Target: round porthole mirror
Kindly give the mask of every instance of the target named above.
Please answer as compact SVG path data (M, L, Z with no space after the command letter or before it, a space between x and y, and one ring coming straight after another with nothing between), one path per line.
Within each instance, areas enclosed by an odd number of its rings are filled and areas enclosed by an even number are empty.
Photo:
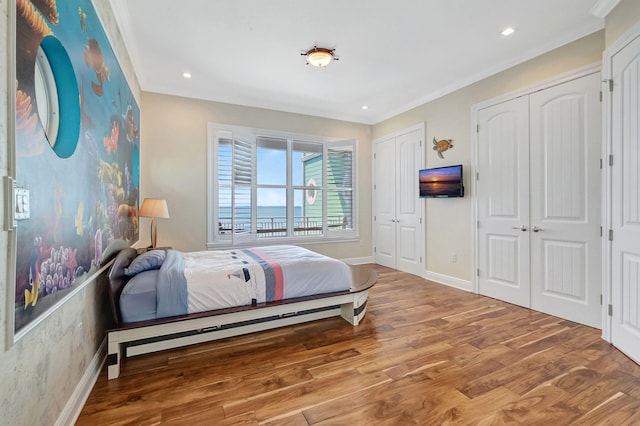
M59 123L58 98L57 90L53 76L53 72L45 53L41 46L39 46L36 58L34 79L34 83L36 102L38 113L43 129L51 147L54 148L57 138Z
M68 158L75 152L80 131L80 116L79 93L74 71L68 55L65 49L57 38L53 36L46 36L41 42L37 52L34 71L34 80L36 103L39 118L50 146L57 155L62 158Z

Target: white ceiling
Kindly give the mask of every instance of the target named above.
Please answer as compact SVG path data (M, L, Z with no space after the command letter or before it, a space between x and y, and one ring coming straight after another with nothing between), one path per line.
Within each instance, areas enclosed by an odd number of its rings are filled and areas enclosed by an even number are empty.
M370 124L376 123L603 28L604 20L588 13L597 0L182 0L110 0L142 89L146 91L313 115ZM315 46L334 49L339 59L325 68L309 67L300 53ZM499 33L510 25L517 30L511 37L504 37ZM186 70L193 75L189 81L181 76Z

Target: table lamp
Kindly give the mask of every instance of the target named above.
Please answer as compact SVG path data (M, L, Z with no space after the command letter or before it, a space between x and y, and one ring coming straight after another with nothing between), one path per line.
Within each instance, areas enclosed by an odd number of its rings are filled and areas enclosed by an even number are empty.
M170 218L166 201L165 199L145 198L140 209L139 214L140 217L152 217L150 234L151 236L151 248L155 248L157 241L157 229L156 218Z

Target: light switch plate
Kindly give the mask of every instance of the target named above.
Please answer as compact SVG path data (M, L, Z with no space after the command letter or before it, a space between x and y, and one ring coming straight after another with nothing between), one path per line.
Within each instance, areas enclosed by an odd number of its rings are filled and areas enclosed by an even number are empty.
M30 218L30 194L28 189L24 188L15 188L14 192L15 194L15 208L14 219L17 221L22 220L26 220Z

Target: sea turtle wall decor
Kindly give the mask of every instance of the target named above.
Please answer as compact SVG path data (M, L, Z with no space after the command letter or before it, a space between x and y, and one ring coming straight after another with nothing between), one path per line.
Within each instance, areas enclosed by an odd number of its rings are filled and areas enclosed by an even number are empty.
M444 159L443 152L451 148L453 148L452 141L451 139L444 139L439 141L438 142L434 136L433 141L433 146L434 144L433 150L437 151L438 156L443 159Z

